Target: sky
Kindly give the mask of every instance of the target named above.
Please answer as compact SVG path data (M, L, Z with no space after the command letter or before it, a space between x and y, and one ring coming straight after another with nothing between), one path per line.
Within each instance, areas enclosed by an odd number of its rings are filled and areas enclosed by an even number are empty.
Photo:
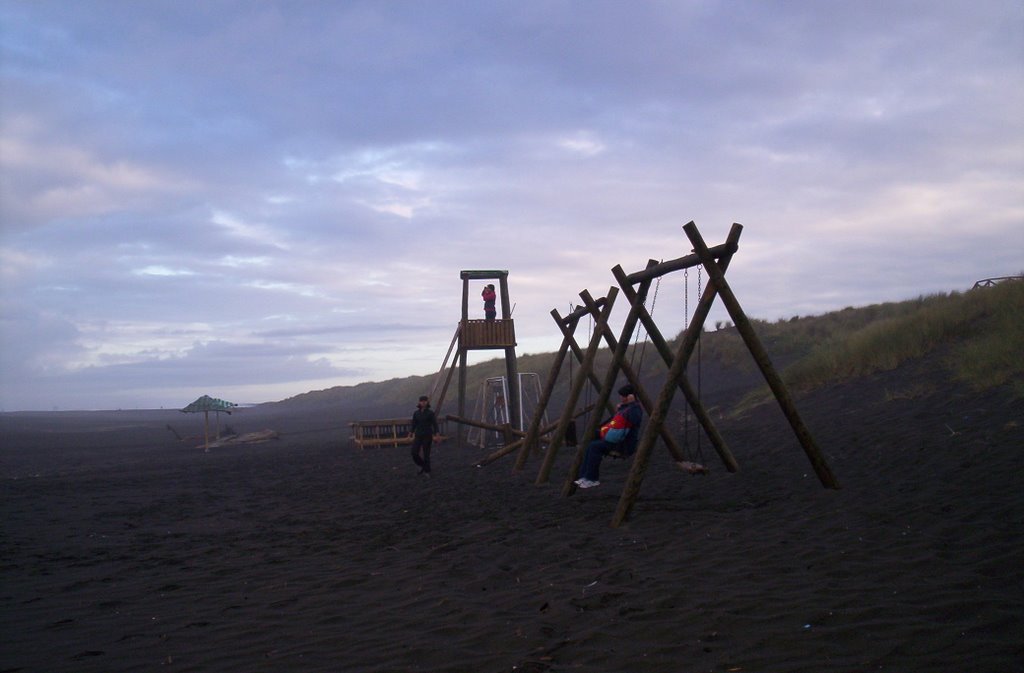
M438 372L461 315L462 269L507 269L519 354L555 351L562 338L549 312L569 313L585 289L598 298L609 293L616 264L630 272L690 253L682 225L693 220L710 246L722 243L734 221L745 228L726 278L747 315L771 320L969 289L977 279L1024 273L1024 4L1017 0L864 0L859 2L703 0L328 1L0 0L0 411L182 407L204 393L244 404L279 400L308 391ZM682 330L705 278L695 270L665 275L650 306L663 334ZM479 282L470 288L470 317L482 317ZM707 325L730 318L717 302ZM618 301L611 322L620 326L628 307ZM501 356L501 351L477 351L470 363Z

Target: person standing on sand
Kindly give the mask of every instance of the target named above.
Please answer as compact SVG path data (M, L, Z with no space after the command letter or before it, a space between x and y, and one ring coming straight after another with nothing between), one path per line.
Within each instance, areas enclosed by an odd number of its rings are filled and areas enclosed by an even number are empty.
M416 410L412 417L410 435L413 439L411 453L413 461L421 468L419 474L431 475L430 454L433 440L440 435L436 414L430 407L429 397L424 395L419 398Z
M488 284L484 289L481 294L484 304L485 320L491 321L495 320L496 314L496 305L495 307L496 295L494 284Z
M643 411L635 396L635 390L632 385L626 384L618 390L621 400L611 421L600 428L600 439L595 439L588 446L575 483L579 488L591 488L599 485L599 468L604 456L628 457L636 451L639 437L639 428L642 421Z

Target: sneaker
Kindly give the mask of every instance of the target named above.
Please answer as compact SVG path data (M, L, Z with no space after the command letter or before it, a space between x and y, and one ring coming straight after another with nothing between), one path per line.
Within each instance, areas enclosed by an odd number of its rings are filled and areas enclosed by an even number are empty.
M580 488L585 489L592 488L600 485L600 481L593 481L583 478L575 482Z

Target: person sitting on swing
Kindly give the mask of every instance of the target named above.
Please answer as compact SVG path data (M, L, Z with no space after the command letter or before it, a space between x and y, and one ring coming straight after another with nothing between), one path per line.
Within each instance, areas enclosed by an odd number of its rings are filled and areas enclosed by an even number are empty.
M635 396L635 390L632 385L626 384L618 390L621 400L612 419L600 428L600 438L592 441L588 446L578 476L574 483L581 488L591 488L599 485L599 471L601 462L606 455L613 455L617 457L628 457L635 452L639 437L639 428L642 421L643 411Z

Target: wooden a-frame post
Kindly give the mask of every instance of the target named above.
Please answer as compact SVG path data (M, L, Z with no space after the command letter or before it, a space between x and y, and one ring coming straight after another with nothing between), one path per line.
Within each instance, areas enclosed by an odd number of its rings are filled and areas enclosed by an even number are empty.
M564 319L556 309L551 311L551 315L563 334L563 340L550 369L547 382L538 402L537 408L532 417L530 426L521 439L492 453L474 464L480 468L516 451L521 451L514 466L515 471L522 470L530 453L537 449L540 437L550 433L560 425L558 421L545 427L541 427L545 410L553 393L565 357L571 348L573 356L582 364L585 356L573 336L581 317L590 313L585 307L579 307ZM590 412L596 406L590 405L582 411L575 414L574 418ZM589 378L596 389L601 384L592 373ZM603 306L605 299L601 299L599 303Z
M682 259L661 263L650 259L645 270L627 277L619 264L611 270L632 308L623 326L618 344L609 337L609 344L614 352L597 405L608 403L619 370L623 371L636 390L638 399L646 411L654 407L640 379L640 372L632 373L624 358L637 321L642 322L652 342L668 367L672 362L671 350L644 304L652 281L656 278L684 267L679 265ZM735 472L739 468L736 461L686 377L681 375L678 380L679 386L728 471ZM586 448L596 435L600 424L600 419L593 419L585 432L575 461L571 468L562 493L571 496L576 490L574 482ZM721 255L726 266L736 248L742 227L736 224L724 246L715 247L715 252ZM663 426L660 434L677 465L686 470L685 457L669 432ZM691 266L698 263L696 256L687 260ZM711 302L710 298L702 312L705 317ZM635 291L633 284L639 284ZM698 306L698 314L703 310Z
M588 313L598 318L608 299L594 300L587 289L579 294L586 304L576 309L568 318L562 319L555 309L551 313L563 334L563 342L557 354L538 408L542 411L548 403L565 355L570 345L584 369L589 366L591 370L586 373L600 393L594 408L606 407L610 413L613 409L609 401L620 370L635 388L637 397L643 407L649 410L653 404L644 387L639 372L634 372L625 358L633 331L638 321L643 321L667 364L671 364L671 352L643 304L652 282L660 274L648 273L639 281L640 289L634 292L631 282L624 281L624 273L618 265L612 272L617 272L623 291L630 300L631 310L623 326L620 339L616 340L606 322L601 333L613 353L611 364L602 382L596 383L592 370L593 362L588 365L580 354L573 335L580 318ZM715 428L692 388L683 376L680 384L697 415L701 419L722 459L730 471L736 471L736 462ZM585 448L596 435L602 419L598 416L592 418L585 431L563 489L564 495L570 495L576 491L573 481L581 463ZM520 453L515 469L521 469L530 451L538 440L539 410L533 424L526 436L519 444ZM661 436L677 465L684 466L685 456L670 432L662 427ZM671 262L663 265L650 259L647 271L656 266L663 267L662 274L676 270ZM487 459L500 457L497 453Z
M574 409L585 384L593 374L593 364L603 337L603 331L606 326L618 292L617 288L610 287L603 306L597 317L594 330L579 369L574 378L556 430L550 441L535 482L539 485L547 483L558 451L564 443L565 433L574 415Z
M582 365L585 357L576 340L574 334L582 317L595 314L588 308L581 306L572 311L569 315L563 318L556 308L551 311L551 316L563 335L563 339L549 372L547 381L540 398L529 429L524 439L514 466L514 471L522 471L529 456L537 447L541 434L540 423L557 383L565 357L571 349L573 356ZM596 388L600 389L600 383L592 373L588 377ZM604 306L607 298L601 298L598 302L599 308Z
M539 399L537 408L532 417L530 425L523 440L517 457L513 467L514 471L521 471L525 466L527 458L538 444L541 436L541 424L545 409L554 391L563 362L570 348L570 336L565 336L556 354L549 372L547 381ZM557 311L553 310L552 315L557 324L561 321ZM572 328L575 329L575 322Z
M636 305L634 305L622 329L622 337L616 340L606 323L603 331L605 339L613 354L611 363L606 372L597 402L598 406L608 405L620 371L634 388L637 399L645 410L650 410L652 402L643 385L639 375L625 359L631 336L639 315ZM588 425L582 439L578 444L577 451L563 487L563 495L571 495L576 491L575 479L583 460L586 448L596 436L601 423L600 417L594 417ZM666 428L661 428L660 436L677 464L683 462L685 457L674 437ZM597 307L588 291L585 290L579 294L591 311L596 311ZM642 289L643 295L648 291L649 282Z
M828 488L839 489L839 484L800 416L793 400L781 377L772 364L770 358L735 296L725 279L723 271L711 255L695 224L691 222L683 227L712 282L722 300L739 332L755 360L811 463L822 485Z
M687 365L716 294L722 297L733 321L783 409L823 485L829 488L839 488L839 485L798 414L790 396L746 316L725 280L723 271L717 260L727 251L723 250L716 255L705 244L692 220L683 228L694 247L695 255L676 260L678 268L689 268L701 263L709 275L709 283L673 359L667 378L641 435L631 469L611 523L612 527L618 527L626 519L635 501L648 465L651 450L664 423L680 379L684 377ZM737 236L740 225L736 224L733 229Z
M614 292L607 297L595 300L586 289L579 293L585 305L573 312L568 319L562 319L555 309L551 313L563 334L563 342L556 356L532 426L521 443L516 469L521 469L529 452L538 440L540 411L544 409L549 401L565 355L570 347L580 362L579 391L574 386L561 417L571 419L585 377L595 384L600 396L593 408L607 407L610 414L614 410L608 401L620 370L637 390L637 396L643 406L650 407L651 401L644 389L638 373L625 360L624 356L629 344L629 338L638 318L638 312L635 306L623 330L623 337L617 341L608 326L606 316L602 325L601 318L608 306L609 298L614 301ZM613 352L613 365L606 373L604 381L598 382L593 372L594 357L588 347L588 355L580 355L578 346L573 335L581 317L588 313L598 321L589 346L596 349L603 338ZM684 455L671 434L667 430L662 433L662 439L678 463L684 460ZM549 444L549 452L538 476L538 483L546 482L554 456ZM597 415L588 425L582 447L596 434L601 419ZM555 450L561 448L567 424L559 422L558 426L561 437L551 442L556 443ZM583 455L578 450L570 473L577 471ZM565 488L568 493L575 487L569 480ZM643 291L650 285L648 280Z
M651 341L667 366L671 368L673 357L670 347L644 305L640 291L633 291L633 283L639 283L641 288L655 278L685 267L680 264L694 265L700 260L694 255L661 263L650 260L646 270L627 276L619 264L611 270L623 291L624 295L634 307ZM686 375L677 378L678 386L726 468L730 472L738 471L738 463L704 407L698 392L694 390ZM734 224L724 245L715 247L714 254L719 258L723 273L737 247L742 231L742 225ZM706 288L695 310L693 323L703 326L714 299L714 290ZM701 335L699 330L694 336Z

